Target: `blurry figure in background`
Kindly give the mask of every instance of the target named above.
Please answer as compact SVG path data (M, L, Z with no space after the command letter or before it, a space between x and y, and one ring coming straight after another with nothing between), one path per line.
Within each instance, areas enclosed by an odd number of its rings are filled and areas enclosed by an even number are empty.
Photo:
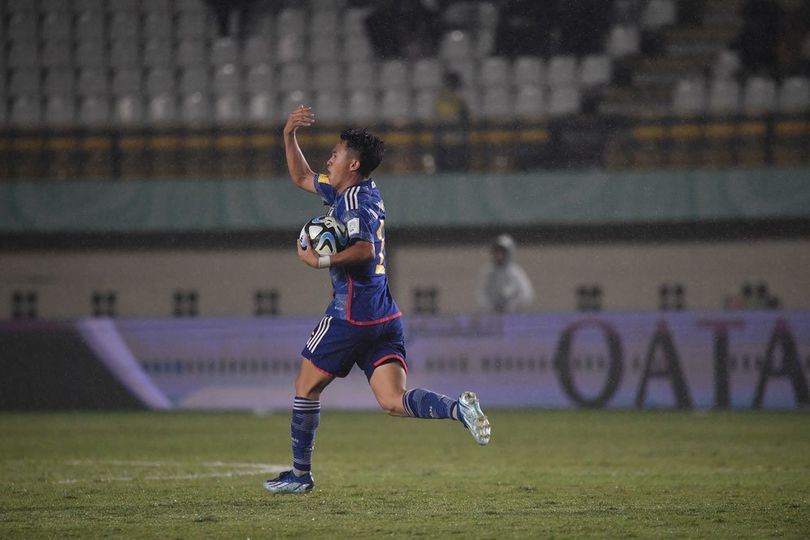
M437 126L436 167L439 172L452 171L467 171L469 160L468 143L469 111L465 100L461 92L461 78L457 73L447 72L444 79L444 87L438 97L436 103L435 119Z
M508 313L521 311L529 307L534 299L534 291L526 272L513 260L516 246L511 236L507 234L503 234L497 237L492 247L492 265L482 275L479 287L479 304L487 310L499 313Z

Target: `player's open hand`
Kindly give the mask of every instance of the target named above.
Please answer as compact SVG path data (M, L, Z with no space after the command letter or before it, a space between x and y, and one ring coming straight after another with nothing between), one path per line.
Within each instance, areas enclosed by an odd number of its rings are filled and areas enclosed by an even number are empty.
M307 127L312 125L315 121L314 113L310 107L303 105L298 105L300 106L289 114L286 124L284 128L284 133L289 135L295 132L300 127Z
M318 257L311 245L309 238L305 234L303 238L306 244L306 248L302 248L300 240L296 240L297 251L299 259L309 266L314 268L318 268Z

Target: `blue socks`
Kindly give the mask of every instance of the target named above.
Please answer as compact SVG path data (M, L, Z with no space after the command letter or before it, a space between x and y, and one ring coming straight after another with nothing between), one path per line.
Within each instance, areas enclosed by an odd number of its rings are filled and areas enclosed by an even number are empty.
M457 412L458 405L457 401L443 395L425 389L417 388L406 391L403 397L403 405L408 416L419 418L448 419L459 420Z
M320 421L320 401L295 396L291 422L291 431L293 455L293 467L297 477L311 471L311 464L315 433Z

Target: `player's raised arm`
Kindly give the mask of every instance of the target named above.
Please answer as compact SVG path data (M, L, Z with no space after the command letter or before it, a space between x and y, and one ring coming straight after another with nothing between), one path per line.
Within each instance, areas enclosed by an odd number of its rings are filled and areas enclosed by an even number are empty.
M283 133L286 159L289 173L294 184L298 187L315 194L316 190L313 184L313 179L315 172L311 169L300 148L296 138L296 132L298 128L311 126L315 120L312 108L302 105L289 114Z

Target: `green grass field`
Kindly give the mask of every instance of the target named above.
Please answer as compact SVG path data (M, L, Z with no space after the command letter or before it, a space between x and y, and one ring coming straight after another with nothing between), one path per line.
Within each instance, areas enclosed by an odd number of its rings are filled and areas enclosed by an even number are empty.
M127 413L0 414L0 469L3 489L0 495L0 538L74 537L157 538L368 538L391 537L461 538L640 537L810 538L810 415L795 413L713 413L542 411L490 411L494 437L489 447L478 447L462 428L447 422L389 418L379 413L342 413L325 410L316 441L315 465L316 491L306 496L273 496L261 488L271 466L289 463L289 418L287 414Z

